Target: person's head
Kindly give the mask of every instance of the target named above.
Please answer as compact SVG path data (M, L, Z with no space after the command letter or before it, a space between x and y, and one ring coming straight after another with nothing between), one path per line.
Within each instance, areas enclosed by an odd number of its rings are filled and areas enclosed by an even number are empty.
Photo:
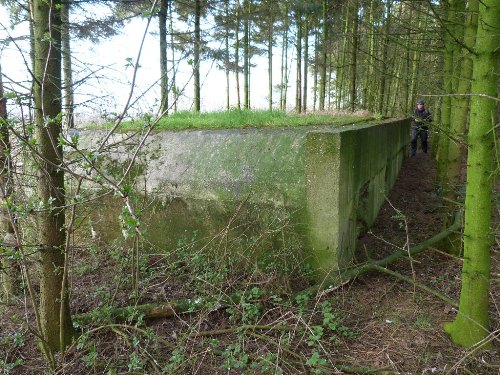
M417 101L417 107L419 110L423 110L425 106L425 102L424 101L420 99L420 100Z

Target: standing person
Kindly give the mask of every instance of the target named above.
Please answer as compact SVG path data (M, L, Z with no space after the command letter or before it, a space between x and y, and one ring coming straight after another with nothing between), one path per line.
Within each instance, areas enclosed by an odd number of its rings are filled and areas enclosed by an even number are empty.
M427 153L428 145L427 141L428 135L428 126L432 121L432 117L430 112L425 108L425 104L423 100L417 100L417 106L414 111L411 132L411 156L415 156L417 148L417 142L419 135L421 139L421 145L423 153Z

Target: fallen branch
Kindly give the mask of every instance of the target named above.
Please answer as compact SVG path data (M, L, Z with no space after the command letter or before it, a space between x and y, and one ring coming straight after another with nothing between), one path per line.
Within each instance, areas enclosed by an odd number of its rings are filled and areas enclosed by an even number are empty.
M113 322L126 321L131 322L136 321L140 318L146 319L167 318L173 317L180 314L190 313L204 309L208 309L212 311L232 305L237 305L244 301L254 301L258 298L249 291L240 291L229 295L210 296L176 300L161 304L148 304L115 308L106 307L74 316L74 320L80 325L84 325L92 323L102 324L108 322Z
M441 241L461 228L461 221L462 211L460 210L455 213L454 222L446 229L425 241L408 249L401 249L386 257L380 260L370 260L360 265L355 266L334 274L330 274L323 282L314 285L302 292L311 293L318 293L327 290L332 290L350 281L363 274L374 271L379 271L383 268L401 258L415 255L427 249L432 245Z
M416 286L416 287L421 289L431 294L453 306L458 308L458 302L457 302L442 294L430 288L425 285L415 281L413 279L399 273L380 266L375 265L375 270L388 274L406 282Z

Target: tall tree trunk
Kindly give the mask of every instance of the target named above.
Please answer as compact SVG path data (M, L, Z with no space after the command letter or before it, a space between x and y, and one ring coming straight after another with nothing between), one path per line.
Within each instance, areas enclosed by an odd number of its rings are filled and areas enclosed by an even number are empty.
M17 247L17 242L13 225L7 205L7 201L12 192L12 174L11 147L7 122L7 114L6 99L4 95L1 67L0 64L0 229L3 236L2 247L12 252L11 254L6 252L1 256L0 269L0 277L3 295L5 301L10 301L13 296L19 293L18 287L20 271L19 267L15 259L14 253Z
M347 59L349 40L348 36L349 34L349 27L350 13L348 5L344 8L345 14L345 22L343 30L343 35L342 50L339 54L339 59L337 65L337 69L336 73L337 77L336 82L336 96L337 94L336 106L337 110L342 109L345 102L344 92L345 90L346 71Z
M318 54L319 50L318 45L319 47L319 33L317 29L315 32L315 42L314 46L315 60L314 67L313 88L313 111L316 111L316 107L318 98L318 85L319 63L319 58Z
M243 66L244 74L244 109L250 109L250 53L250 0L244 0L244 20L243 24L244 28L244 44L243 48L244 54L244 68Z
M411 105L412 101L410 100L411 94L411 83L412 61L412 49L415 45L412 35L411 29L408 28L406 33L405 48L404 78L404 100L402 101L400 109L402 113L411 113L412 106ZM414 13L414 7L410 8L408 18L413 21ZM420 25L420 18L418 22Z
M173 104L174 112L177 112L178 106L179 91L176 82L176 74L177 68L175 68L175 45L174 40L173 17L173 0L170 0L169 8L168 6L169 18L170 44L171 49L172 67L175 69L172 69L172 81L171 85L173 96L174 103Z
M300 9L296 9L295 13L296 21L297 32L296 45L296 54L297 58L296 63L296 87L295 108L296 112L300 113L302 108L301 102L302 96L301 89L302 91L302 64L301 66L302 58L302 26L303 28L302 19L302 13Z
M160 0L160 8L158 16L159 24L160 53L160 97L160 113L164 115L168 114L168 105L169 107L168 98L169 91L168 86L168 77L167 54L167 22L168 0Z
M433 132L432 136L431 149L431 154L434 159L438 158L437 157L440 132ZM442 97L438 97L438 99L436 103L434 114L433 123L438 124L442 123L441 122L441 115L442 101Z
M450 217L456 208L456 201L458 197L458 192L461 181L460 175L462 160L465 155L466 132L469 106L469 101L466 94L470 92L473 66L471 53L465 48L463 48L459 57L461 61L460 70L460 77L456 91L457 95L452 101L452 106L453 110L450 117L450 132L454 139L449 142L448 146L447 163L447 167L445 171L446 188L443 196L446 198L443 202L445 206L445 223L450 223ZM469 0L468 5L466 23L463 42L465 46L471 49L474 47L476 33L479 4L479 0ZM462 252L462 243L460 235L449 237L446 241L445 245L450 253L458 255Z
M334 70L333 67L333 60L331 56L328 59L327 81L327 89L328 105L327 109L329 110L333 107L331 107L332 95L331 96L333 83L332 80L332 75Z
M328 33L328 0L323 0L322 3L322 45L321 74L320 78L319 99L319 110L324 112L325 108L325 103L327 80L327 55Z
M273 61L273 54L272 50L273 46L273 39L274 17L271 15L269 22L268 33L268 49L267 54L268 52L268 108L271 112L273 108L273 87L272 83L273 77L273 69L272 65Z
M225 57L225 64L226 86L226 110L229 111L230 107L230 72L229 67L230 63L229 56L230 58L229 47L229 0L225 0Z
M494 137L494 126L498 123L497 104L493 98L497 98L498 68L500 64L500 56L498 48L500 44L500 3L496 0L481 0L479 8L479 17L474 57L470 119L470 127L468 137L467 181L465 206L464 249L461 292L458 314L455 321L446 325L445 328L455 343L462 346L471 347L487 337L489 332L488 304L491 261L490 249L493 242L493 235L491 231L492 217L492 197L494 173L493 157L495 148Z
M304 28L305 26L304 33L304 55L303 78L303 84L302 97L303 95L302 104L302 111L305 112L307 111L308 84L309 54L309 24L308 17L306 14L304 21Z
M386 109L384 105L386 98L387 65L387 59L390 39L389 39L391 23L391 16L392 12L391 8L392 4L392 0L386 0L386 13L387 15L384 24L384 42L381 63L381 79L378 98L379 102L378 111L381 114L385 114Z
M359 23L358 10L358 0L353 0L352 11L352 20L353 24L352 28L351 65L351 78L350 101L350 108L351 112L354 112L356 108L357 97L356 90L357 60L358 40L358 27Z
M63 88L64 86L64 115L66 128L75 128L74 119L74 95L73 90L72 67L71 54L69 20L70 1L61 2L61 32L62 54L64 81Z
M285 8L285 14L284 31L282 45L282 59L281 80L280 103L280 108L282 111L286 111L287 105L288 80L288 38L289 22L288 11L289 13L288 3L286 3Z
M368 28L368 38L367 45L368 49L367 64L365 71L363 94L363 107L369 111L373 111L373 100L374 82L373 77L374 45L374 12L374 0L370 0L370 4L368 17L369 21Z
M235 77L236 85L237 105L237 109L241 109L240 85L239 72L239 50L240 48L239 33L240 11L240 4L239 0L236 0L236 15L235 38Z
M284 111L283 104L284 91L285 75L285 49L287 29L286 21L287 17L285 17L285 29L283 33L282 43L281 54L280 78L280 97L279 101L280 101L279 107L281 111Z
M407 103L407 111L410 112L414 107L416 99L415 96L416 87L418 74L419 74L420 64L422 52L423 47L422 42L417 43L413 52L412 63L410 78L410 92L409 97ZM428 13L426 13L423 20L419 16L418 25L419 30L427 30L429 19ZM434 122L439 125L439 122L434 117ZM438 143L433 140L433 144Z
M61 131L61 37L60 28L61 22L60 1L47 2L43 0L33 0L35 44L35 62L34 77L36 82L34 91L36 132L38 151L42 158L38 159L38 200L48 207L38 214L38 241L40 245L40 308L41 338L52 351L62 350L70 342L72 334L72 326L67 292L61 293L64 264L65 236L65 195L63 171L58 167L62 162L62 147L58 142ZM64 342L59 342L62 335ZM59 316L62 310L64 316ZM65 296L61 302L61 295Z
M453 36L455 32L455 26L456 8L458 0L450 0L445 2L447 5L447 21L445 33L445 46L444 69L444 96L442 101L441 112L441 121L439 143L437 158L438 162L437 166L438 170L437 174L440 185L444 187L446 183L446 176L448 149L450 140L449 135L451 120L451 96L453 93L453 80L454 68L453 64L454 58L453 54L455 50Z
M195 0L195 19L194 42L194 59L193 63L194 75L194 112L200 112L201 107L200 90L200 60L201 38L200 22L201 18L201 0Z
M399 59L399 61L394 68L394 78L392 83L393 89L389 91L392 102L388 105L389 113L389 117L394 117L396 113L398 106L402 106L401 103L401 97L400 93L404 91L402 88L403 84L403 80L399 77L403 77L403 68L405 64L405 59ZM403 103L406 103L406 100L403 96Z

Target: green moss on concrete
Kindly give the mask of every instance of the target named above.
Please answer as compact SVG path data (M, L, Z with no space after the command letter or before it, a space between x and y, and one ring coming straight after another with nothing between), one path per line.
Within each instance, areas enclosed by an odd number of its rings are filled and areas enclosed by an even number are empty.
M307 239L307 255L311 268L316 275L326 276L329 272L338 270L338 256L337 239L339 235L339 218L338 213L341 203L339 199L340 165L340 135L336 133L311 133L307 138L304 158L306 186L305 217L305 223Z
M365 231L373 224L384 201L394 183L403 159L408 142L408 122L403 122L365 125L338 132L320 133L310 133L307 139L305 157L307 188L307 217L309 258L319 280L326 278L351 264L358 236Z
M240 229L230 232L235 245L239 236L246 238L259 237L269 229L268 223L286 222L286 236L292 238L296 252L303 246L310 267L318 280L326 279L351 263L358 235L372 225L384 200L395 180L404 157L409 138L409 121L403 121L339 126L306 127L283 129L244 129L174 132L163 132L152 135L141 154L148 196L155 197L154 210L144 218L148 240L157 246L170 248L175 247L178 238L195 231L204 238L215 238L230 223ZM257 259L259 253L275 252L279 247L278 236L271 236L257 246L242 245L237 252L247 251L246 259Z

